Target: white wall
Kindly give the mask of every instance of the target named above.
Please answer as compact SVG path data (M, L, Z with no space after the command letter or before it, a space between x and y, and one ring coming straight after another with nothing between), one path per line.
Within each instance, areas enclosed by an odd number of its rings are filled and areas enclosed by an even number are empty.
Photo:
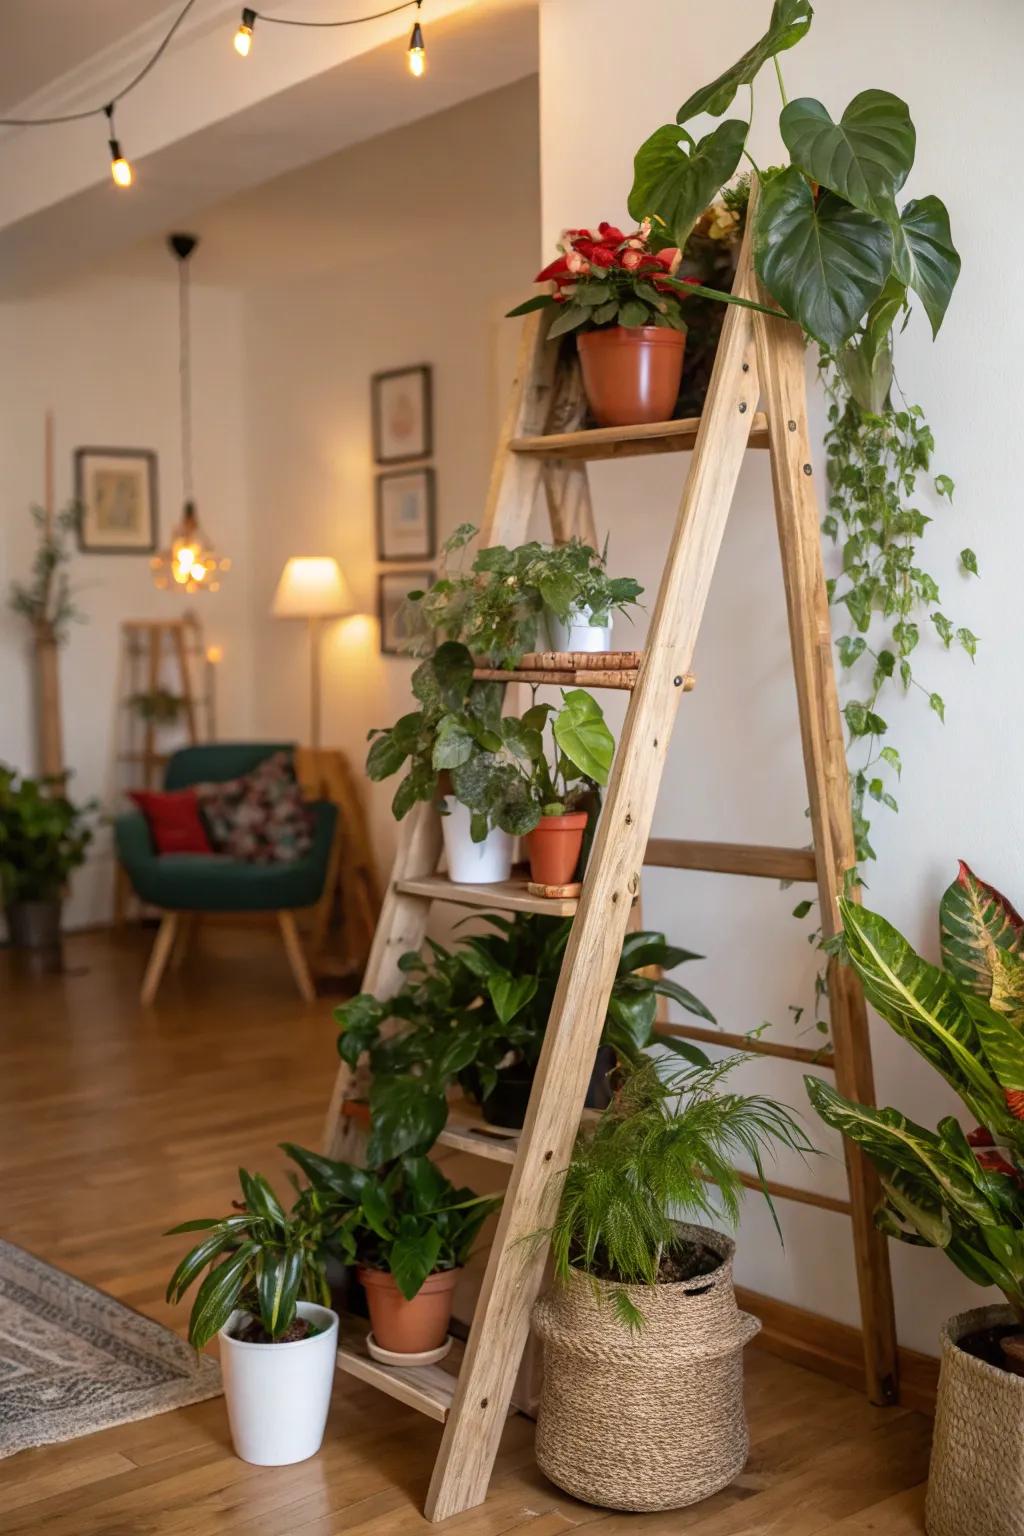
M480 522L503 389L507 386L518 331L501 316L530 287L539 228L536 78L530 78L336 156L231 205L224 213L224 227L255 228L313 208L330 210L329 249L309 248L313 276L250 290L245 302L246 408L252 525L255 722L257 729L301 736L308 728L308 650L304 624L265 618L285 558L297 553L332 553L342 564L363 617L340 621L324 630L324 744L343 746L361 771L369 727L389 724L409 708L410 661L379 654L376 613L379 566L375 554L370 378L375 371L426 362L433 368L435 448L440 539L461 521ZM389 809L397 778L382 785L364 785L381 873L390 867L397 831Z
M925 565L941 579L944 610L982 636L977 666L923 643L918 669L947 699L945 729L917 697L890 706L891 738L904 754L899 816L878 812L867 899L934 955L937 900L961 855L1018 901L1024 893L1024 811L1017 789L1024 772L1024 730L1018 717L1020 620L1019 401L1012 364L1024 343L1024 307L1004 274L1006 257L1024 239L1024 215L1016 197L1018 66L1024 47L1024 14L1014 0L983 0L965 28L961 11L924 0L865 0L856 6L821 0L810 35L782 60L789 96L819 96L836 117L856 91L873 85L906 97L918 128L918 156L907 195L936 192L947 202L965 270L937 346L917 316L898 347L898 374L906 392L925 407L939 445L936 466L958 482L953 511L924 491L921 508L937 519L927 536ZM804 844L808 839L778 558L773 534L767 461L753 454L744 470L696 658L697 690L682 706L654 829L664 835ZM697 0L639 0L630 13L627 68L623 66L622 8L612 0L541 0L542 202L546 260L561 227L623 219L634 150L692 91L736 59L767 21L769 4L700 5ZM775 1021L777 1039L795 1038L786 1005L807 1002L815 960L789 912L796 899L765 882L657 872L645 879L645 916L709 957L686 977L732 1031ZM737 1272L744 1283L850 1322L858 1320L849 1229L843 1218L792 1205L781 1208L787 1246L780 1250L763 1207L751 1199L744 1221ZM598 466L597 519L611 531L611 564L655 585L686 462L673 458ZM933 1352L942 1318L977 1295L939 1255L892 1245L901 1341ZM957 1104L913 1053L875 1020L873 1044L880 1096L928 1125ZM758 82L753 152L761 164L782 160L775 79L767 69ZM845 1184L835 1138L814 1126L829 1155L807 1171L782 1163L781 1178L841 1193ZM745 1079L798 1106L804 1096L796 1067L761 1062ZM957 572L957 552L968 544L977 550L983 580L974 583ZM821 403L815 396L813 436L821 439ZM748 110L745 89L735 113Z
M37 767L28 625L7 610L9 580L27 576L35 547L29 506L43 500L43 413L51 406L56 416L56 504L64 507L73 495L72 451L79 446L140 447L158 452L159 529L164 540L180 513L182 495L178 422L177 275L170 255L154 246L152 281L130 280L102 271L33 300L0 305L0 483L2 490L0 541L0 759L28 771ZM215 598L155 591L146 555L75 555L72 578L87 623L73 625L60 657L66 762L73 771L72 792L76 798L101 797L107 809L114 808L117 664L122 619L177 617L192 607L206 625L206 638L225 646L219 693L221 731L227 735L248 731L251 659L245 640L248 615L247 506L241 406L241 304L236 294L203 287L197 275L192 292L195 483L201 517L223 552L237 555L235 569ZM109 829L102 828L84 870L75 878L67 921L74 925L107 919L113 888Z

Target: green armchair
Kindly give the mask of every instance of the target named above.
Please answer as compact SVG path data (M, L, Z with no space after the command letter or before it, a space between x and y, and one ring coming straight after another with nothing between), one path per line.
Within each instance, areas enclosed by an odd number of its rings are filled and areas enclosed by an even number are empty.
M203 854L156 854L145 818L136 810L116 818L115 835L118 857L138 897L164 913L143 980L141 1002L148 1006L155 997L175 944L185 945L197 914L271 912L276 915L293 975L303 998L310 1002L316 994L294 916L296 910L311 907L321 899L330 875L339 807L328 801L315 801L312 806L314 821L313 847L302 859L286 864L254 864ZM250 772L273 753L294 748L288 743L213 743L186 747L174 753L167 763L164 788L176 791L199 782L222 782Z

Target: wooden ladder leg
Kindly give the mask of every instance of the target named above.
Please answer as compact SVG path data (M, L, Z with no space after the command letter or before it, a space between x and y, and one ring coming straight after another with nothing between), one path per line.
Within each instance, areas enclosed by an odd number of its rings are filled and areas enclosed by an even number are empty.
M140 995L141 1004L148 1007L153 1003L173 948L179 925L179 914L175 912L167 912L163 914L146 969Z
M288 960L299 991L304 1001L308 1003L315 1001L316 994L302 942L298 931L294 911L283 909L278 911L277 916Z
M623 731L578 910L570 934L514 1168L507 1191L426 1504L427 1518L441 1520L483 1502L549 1246L535 1236L551 1226L560 1192L560 1176L570 1156L649 833L662 768L744 453L758 396L750 311L731 307L724 326L707 403L648 638L644 658ZM749 283L749 249L741 257L737 284Z
M756 315L754 323L762 388L768 418L774 498L783 569L824 936L830 938L841 928L837 903L846 871L856 863L846 760L832 654L832 638L806 412L805 359L801 333L795 324ZM891 1404L898 1401L898 1357L887 1241L874 1225L873 1212L882 1192L873 1165L852 1141L843 1138L852 1209L854 1250L861 1310L867 1392L874 1403ZM862 1103L875 1104L869 1029L863 991L853 971L833 960L827 969L836 1085L842 1093Z

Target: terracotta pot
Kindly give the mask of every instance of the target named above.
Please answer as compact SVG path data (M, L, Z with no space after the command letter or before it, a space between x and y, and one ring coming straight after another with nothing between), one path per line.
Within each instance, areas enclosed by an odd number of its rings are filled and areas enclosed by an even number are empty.
M546 885L566 885L573 881L579 858L588 818L584 811L555 816L543 816L538 826L526 836L532 881Z
M417 1295L410 1302L402 1294L390 1272L360 1266L356 1274L365 1289L374 1339L382 1348L397 1353L415 1354L438 1348L444 1343L450 1322L454 1289L461 1273L460 1269L439 1271L429 1275Z
M652 326L648 327L614 327L586 332L579 336L578 343L584 387L592 414L601 426L620 426L671 420L679 392L686 338L684 332Z

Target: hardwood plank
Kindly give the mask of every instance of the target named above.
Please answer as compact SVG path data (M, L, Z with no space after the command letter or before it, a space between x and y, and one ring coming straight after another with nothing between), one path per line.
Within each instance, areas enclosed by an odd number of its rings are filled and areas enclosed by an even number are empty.
M815 883L817 879L817 868L813 850L768 846L657 838L649 840L644 857L644 865Z
M395 888L400 894L475 908L538 913L555 916L572 916L578 908L577 898L551 898L532 896L526 890L528 876L524 873L508 881L485 884L457 884L441 873L395 880Z
M693 450L696 446L703 418L684 418L666 422L620 427L593 428L568 432L514 436L508 445L514 455L526 458L543 458L566 460L597 460ZM754 412L749 440L751 447L768 447L767 418L760 412Z

